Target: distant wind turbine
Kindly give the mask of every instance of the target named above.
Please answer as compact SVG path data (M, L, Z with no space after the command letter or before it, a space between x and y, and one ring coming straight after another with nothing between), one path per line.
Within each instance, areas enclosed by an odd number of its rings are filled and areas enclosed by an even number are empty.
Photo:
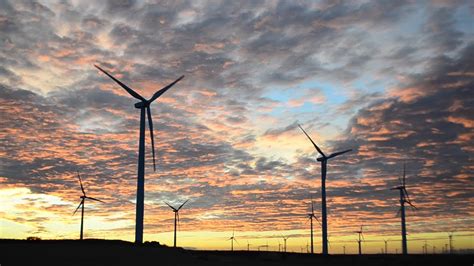
M405 203L408 203L412 208L416 209L416 207L412 204L408 193L406 189L406 166L404 163L403 168L403 176L401 180L398 181L400 181L400 185L391 189L392 190L399 190L400 196L399 203L400 201L400 209L399 211L401 215L401 223L402 243L402 252L403 256L408 254L407 249L407 234L406 229L405 208Z
M148 116L148 120L151 140L153 160L153 168L156 172L153 128L153 124L151 115L150 104L158 98L174 85L181 80L184 76L180 77L173 82L158 91L148 100L101 68L97 65L93 65L117 83L133 97L139 100L139 102L135 103L135 108L140 109L140 124L139 143L138 162L137 185L136 215L135 239L135 243L143 243L143 231L144 209L144 193L145 171L145 124L146 116Z
M85 199L89 199L100 202L105 203L105 202L95 198L87 196L84 189L81 178L79 173L78 171L77 175L80 182L80 187L83 195L79 197L81 199L80 203L76 209L73 214L73 216L82 205L81 213L81 217L80 236L80 240L83 240L83 231L84 213L84 207Z
M327 218L326 195L326 183L327 161L330 159L348 152L352 151L352 149L342 151L333 153L328 156L326 156L310 137L302 127L298 124L299 127L311 142L315 148L322 157L316 159L321 162L321 182L322 216L322 254L327 256L328 252L328 247Z
M357 243L358 241L358 247L359 255L362 255L362 248L361 244L363 240L365 240L364 236L363 235L363 226L361 226L359 231L356 231L357 234L358 232L358 238Z
M311 254L314 254L314 250L313 235L313 219L316 219L317 222L321 225L321 224L318 218L315 216L314 211L313 200L311 196L311 213L307 214L310 220L310 240L311 246L310 244L311 250L310 249Z
M284 241L284 251L286 254L287 250L287 240L291 237L289 236L282 236L282 237Z
M238 243L237 239L235 237L235 233L234 230L232 236L227 240L229 241L230 239L231 243L231 251L235 250L234 249L234 240L237 244Z
M168 206L173 210L174 214L174 243L173 247L176 247L177 239L177 225L179 222L179 212L182 207L189 201L187 200L177 208L175 208L168 203L166 202L164 203Z

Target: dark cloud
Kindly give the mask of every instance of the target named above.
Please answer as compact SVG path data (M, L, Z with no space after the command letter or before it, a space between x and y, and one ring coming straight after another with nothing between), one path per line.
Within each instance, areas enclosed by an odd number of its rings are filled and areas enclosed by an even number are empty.
M424 32L427 36L427 42L430 42L432 46L436 48L438 52L444 53L455 50L457 48L463 43L462 40L463 35L462 32L458 31L455 26L455 16L452 8L442 8L433 12L428 19L427 23L424 26Z
M469 155L474 145L472 138L472 126L474 114L474 105L471 89L474 85L474 80L471 73L474 69L471 58L474 52L474 45L470 44L454 59L443 57L433 60L431 70L424 74L416 77L410 85L415 91L401 89L398 97L378 101L359 111L347 129L348 140L333 143L337 147L358 147L358 155L352 159L351 166L346 165L345 170L340 174L345 175L362 171L368 176L381 179L385 185L376 187L370 186L371 191L380 189L387 195L389 187L397 185L395 177L401 176L401 164L406 161L408 169L408 185L413 194L413 198L422 211L414 215L420 217L432 215L430 205L438 200L438 195L449 195L453 189L457 191L456 196L445 198L444 204L436 207L437 211L449 217L455 213L466 216L469 211L465 205L460 203L472 195L473 191L466 186L474 173L470 167L472 160ZM362 187L362 196L366 198L371 193ZM358 195L351 193L352 198ZM461 227L466 225L456 225Z
M271 129L269 129L262 135L267 136L278 136L284 133L288 132L297 128L298 124L298 122L296 121L291 124L281 128Z

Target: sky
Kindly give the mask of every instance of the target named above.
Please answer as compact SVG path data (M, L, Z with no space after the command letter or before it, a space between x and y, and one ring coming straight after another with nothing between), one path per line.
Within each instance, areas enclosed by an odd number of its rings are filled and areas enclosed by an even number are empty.
M177 245L195 249L230 249L229 238L234 230L237 241L236 249L256 248L268 244L274 251L283 241L280 236L290 236L287 250L300 252L309 242L308 204L314 198L316 216L320 217L320 167L315 149L298 128L299 122L326 153L347 149L354 151L329 161L327 183L330 253L357 252L356 232L363 224L365 239L364 252L377 253L383 246L383 239L389 240L389 253L401 250L398 192L389 189L396 186L406 162L407 187L416 210L407 209L408 248L411 253L421 252L425 240L439 252L448 242L448 232L454 232L454 248L460 249L474 248L474 141L474 6L472 1L173 1L0 1L0 238L74 239L79 237L80 215L71 215L79 203L81 194L76 172L80 171L87 194L107 203L85 202L85 238L134 240L134 231L139 110L134 107L136 100L92 65L98 64L146 98L181 75L186 77L152 104L157 162L157 171L153 172L148 132L146 136L146 166L144 240L172 245L173 213L163 201L176 205L190 199L181 212ZM315 251L321 252L320 228L315 225Z

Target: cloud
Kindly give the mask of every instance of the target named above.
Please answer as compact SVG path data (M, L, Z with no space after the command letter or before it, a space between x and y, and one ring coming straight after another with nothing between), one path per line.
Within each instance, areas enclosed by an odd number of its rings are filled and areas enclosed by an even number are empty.
M284 133L288 132L297 128L298 124L298 122L296 121L291 124L282 128L270 129L269 129L262 135L267 136L278 136Z
M302 230L310 194L319 199L319 166L316 152L296 128L296 120L317 131L318 141L328 152L351 148L355 150L330 162L328 180L331 229L333 235L348 234L346 227L360 223L361 217L377 231L398 233L396 196L387 189L396 183L402 161L408 159L410 191L421 211L409 216L416 224L411 230L419 233L428 223L435 230L446 230L450 219L458 219L458 228L467 228L473 222L461 218L473 213L471 209L458 203L469 200L469 179L472 175L472 116L470 90L472 86L472 39L465 24L473 20L464 13L470 5L466 2L447 4L402 1L301 3L284 1L266 2L176 2L153 3L145 1L67 2L32 2L0 1L0 7L0 124L0 183L7 188L24 189L35 195L50 195L68 203L44 205L59 217L76 207L77 185L75 171L80 170L91 193L102 197L109 202L108 208L92 207L98 224L106 224L107 230L94 227L91 236L129 236L133 232L138 114L134 99L92 66L98 63L147 98L183 73L186 77L151 106L154 120L158 172L152 172L149 152L146 159L147 183L147 229L150 234L161 234L171 220L162 200L177 202L191 197L184 230L230 230L230 225L240 225L242 230ZM75 229L57 234L46 225L42 215L35 216L26 204L18 207L37 220L25 221L23 217L8 216L12 223L28 224L43 235L66 236ZM440 204L434 195L442 195L452 209ZM74 222L65 218L60 222L66 227Z
M376 101L369 106L360 110L352 120L347 130L347 139L335 142L336 147L358 147L358 153L347 170L353 172L364 171L363 179L379 178L382 184L374 188L386 189L397 184L395 177L399 176L402 163L407 162L408 174L407 184L420 211L414 214L412 219L430 218L433 212L437 213L439 219L448 219L453 215L467 215L471 210L461 203L468 198L471 192L466 186L473 170L468 166L472 163L469 154L472 149L472 121L473 103L469 92L474 83L469 74L461 74L454 79L449 73L469 73L474 67L469 58L473 55L474 45L470 44L454 59L443 57L433 60L431 70L413 79L413 83L408 85L415 90L406 90L402 87L397 97ZM453 189L457 191L456 196L445 198L442 205L434 203L439 200L438 195L455 195L450 193ZM459 228L470 226L463 222L449 225ZM416 97L406 97L414 92ZM375 187L370 185L371 190Z

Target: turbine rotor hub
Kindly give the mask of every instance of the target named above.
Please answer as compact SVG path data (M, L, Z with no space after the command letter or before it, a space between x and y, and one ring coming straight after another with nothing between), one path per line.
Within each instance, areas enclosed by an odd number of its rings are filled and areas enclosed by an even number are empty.
M149 107L150 103L151 102L145 101L140 101L142 102L135 103L135 105L134 106L139 109L142 108L144 108Z

